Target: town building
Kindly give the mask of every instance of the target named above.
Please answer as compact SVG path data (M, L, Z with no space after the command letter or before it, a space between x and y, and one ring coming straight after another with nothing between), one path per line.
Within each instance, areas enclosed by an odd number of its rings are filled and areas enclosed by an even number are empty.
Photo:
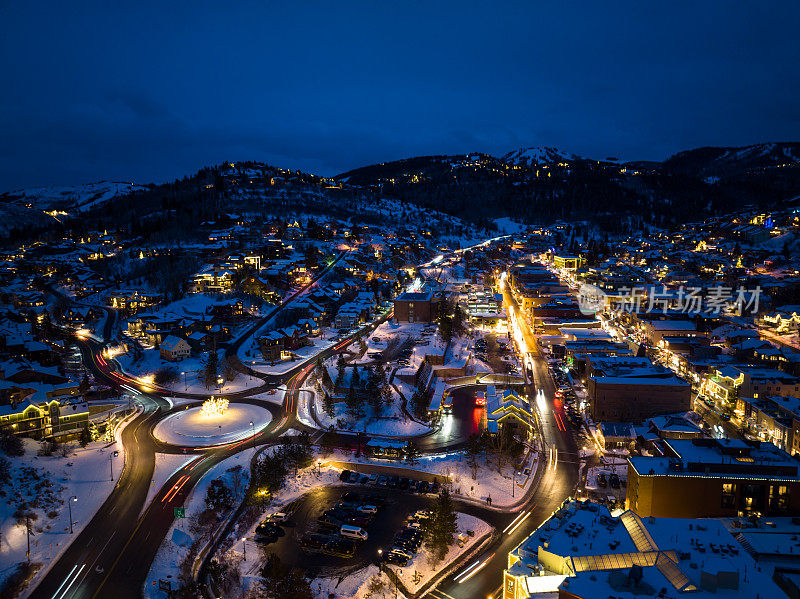
M438 305L438 301L434 296L434 292L405 292L394 299L394 317L400 322L431 322L435 319Z
M163 359L174 362L183 360L191 355L191 347L187 341L179 337L173 335L169 335L162 340L160 347L160 355Z
M661 446L666 450L663 456L631 456L628 460L629 465L627 483L626 507L643 516L696 518L701 517L733 517L745 515L800 515L800 464L771 443L730 439L666 439Z

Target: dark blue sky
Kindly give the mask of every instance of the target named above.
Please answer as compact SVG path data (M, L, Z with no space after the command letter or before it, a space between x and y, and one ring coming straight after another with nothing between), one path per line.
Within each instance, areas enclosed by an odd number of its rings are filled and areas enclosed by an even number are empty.
M641 2L359 2L139 2L129 11L112 2L0 2L0 190L40 184L71 184L103 179L133 180L140 183L169 180L225 160L258 160L329 175L362 165L423 154L481 151L500 155L524 145L547 145L595 158L662 159L682 149L704 145L732 145L800 139L799 3L755 1Z

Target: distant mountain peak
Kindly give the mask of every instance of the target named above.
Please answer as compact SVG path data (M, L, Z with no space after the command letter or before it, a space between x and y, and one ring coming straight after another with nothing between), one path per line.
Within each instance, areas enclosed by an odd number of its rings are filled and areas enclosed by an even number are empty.
M576 155L564 152L554 147L544 146L531 146L510 152L502 157L502 160L508 164L512 164L522 166L529 166L539 164L550 164L560 162L568 162L578 159Z

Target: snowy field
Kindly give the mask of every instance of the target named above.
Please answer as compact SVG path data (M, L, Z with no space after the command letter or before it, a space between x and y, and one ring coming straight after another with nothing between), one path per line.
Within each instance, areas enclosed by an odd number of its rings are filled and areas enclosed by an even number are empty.
M200 407L194 407L171 415L159 422L153 430L153 435L162 442L185 447L208 447L238 441L250 436L266 427L272 419L269 411L261 407L249 404L231 404L222 415L203 415Z
M11 482L0 484L3 494L0 500L0 581L12 574L18 563L26 560L27 538L24 517L20 522L14 515L19 506L26 506L37 516L32 522L31 549L31 561L45 564L29 584L28 589L33 589L49 567L83 529L112 491L124 467L124 452L120 441L121 427L116 434L116 441L110 445L103 441L93 441L85 448L76 445L70 455L63 457L57 453L52 456L37 456L40 443L24 438L25 456L11 458ZM68 500L73 496L77 498L71 502L73 531L70 535ZM120 452L116 457L114 451Z

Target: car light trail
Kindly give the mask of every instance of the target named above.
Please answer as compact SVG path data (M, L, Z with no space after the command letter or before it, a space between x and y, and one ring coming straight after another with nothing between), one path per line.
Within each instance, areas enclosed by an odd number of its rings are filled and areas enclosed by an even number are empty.
M80 568L74 575L71 579L69 575L65 581L65 584L68 580L69 582L59 596L58 592L54 595L54 599L62 599L70 589L86 566L85 562Z
M458 580L457 578L457 583L460 584L466 582L476 574L483 568L485 567L494 555L494 553L488 557L475 568L465 577Z
M168 493L162 499L162 503L168 502L172 499L170 496L174 497L183 485L189 480L189 475L184 475L179 479Z
M530 511L529 511L525 513L525 514L508 532L509 535L513 534L519 526L521 526L524 521L530 516Z
M57 590L54 595L54 597L58 596L58 595L66 583L70 578L75 570L78 566L76 564L64 580Z
M526 517L526 514L529 514L530 510L527 510L529 511L522 512L515 517L515 519L503 530L503 534L507 533L509 530L511 528L521 520L519 519Z

